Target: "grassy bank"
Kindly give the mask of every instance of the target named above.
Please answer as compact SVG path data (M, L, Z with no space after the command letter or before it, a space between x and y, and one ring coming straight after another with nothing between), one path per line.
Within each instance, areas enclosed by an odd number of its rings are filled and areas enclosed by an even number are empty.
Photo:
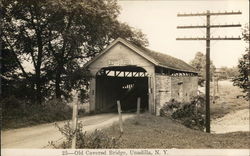
M219 81L219 92L215 94L218 96L218 99L216 99L215 103L212 103L211 101L211 107L210 105L211 111L211 118L218 118L222 117L227 114L231 112L243 109L245 109L249 108L249 101L245 101L247 100L242 97L239 97L245 94L241 92L243 90L236 86L233 86L231 81L230 80L227 80L223 81ZM211 88L211 91L213 91L213 88ZM213 95L212 92L211 95Z
M135 119L130 119L124 122L124 133L121 138L121 143L118 148L244 148L249 148L250 144L249 142L250 136L250 132L239 132L223 134L210 134L203 132L190 129L165 117L158 117L147 114L143 114L136 122ZM105 132L111 136L119 137L119 127L117 124L105 130Z
M33 105L17 99L13 97L9 98L1 101L4 108L2 114L2 130L18 128L36 125L45 123L49 123L59 121L67 120L72 118L72 108L65 102L54 100L48 101L44 103L41 105ZM79 111L79 116L81 116L85 115L85 111L83 109Z

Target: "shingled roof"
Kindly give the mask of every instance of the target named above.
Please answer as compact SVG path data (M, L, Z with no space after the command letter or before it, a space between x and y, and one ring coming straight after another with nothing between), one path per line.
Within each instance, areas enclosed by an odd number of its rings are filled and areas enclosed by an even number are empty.
M171 56L163 53L154 51L147 48L142 47L139 49L143 50L144 54L145 54L152 58L157 62L159 63L159 66L165 67L171 69L177 70L179 71L192 72L197 73L196 69L182 60Z
M85 66L86 67L102 55L109 49L117 43L120 42L124 44L126 46L130 48L157 66L158 66L170 69L184 72L188 72L197 73L196 69L192 67L192 66L181 60L166 54L165 54L148 49L144 47L139 47L132 43L128 41L121 38L118 38L109 45L104 51L88 62Z

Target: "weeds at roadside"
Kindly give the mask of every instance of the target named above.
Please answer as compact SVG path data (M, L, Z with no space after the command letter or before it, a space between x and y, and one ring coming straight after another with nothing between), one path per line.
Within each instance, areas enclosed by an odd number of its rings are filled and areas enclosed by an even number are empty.
M57 124L55 124L55 125L64 137L65 139L61 144L57 145L53 141L49 142L50 146L51 146L54 148L63 148L63 149L67 148L71 148L72 140L75 134L76 136L76 147L77 149L80 148L95 149L100 148L116 148L120 143L120 137L118 138L108 136L104 131L96 129L94 132L87 134L87 132L83 130L83 126L82 122L77 123L77 127L76 131L73 130L69 121L65 123L65 125L61 127Z

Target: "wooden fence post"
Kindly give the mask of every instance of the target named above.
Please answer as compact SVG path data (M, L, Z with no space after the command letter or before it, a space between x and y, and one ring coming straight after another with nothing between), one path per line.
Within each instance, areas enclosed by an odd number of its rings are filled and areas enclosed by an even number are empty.
M137 99L137 119L139 117L140 113L140 108L141 98L139 96Z
M216 81L217 89L216 87L217 91L218 94L219 92L219 81L218 83L219 79L217 76Z
M117 104L118 112L119 116L119 120L120 132L123 133L123 129L122 116L121 111L122 113L120 102L118 99Z
M78 113L78 102L77 101L73 103L73 107L72 120L72 128L74 132L74 135L72 139L72 149L76 149L76 133L77 127Z

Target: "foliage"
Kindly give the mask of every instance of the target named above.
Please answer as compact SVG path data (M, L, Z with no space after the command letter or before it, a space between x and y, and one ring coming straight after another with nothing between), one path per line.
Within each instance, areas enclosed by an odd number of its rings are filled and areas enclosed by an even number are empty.
M238 75L239 74L238 72L238 68L236 67L230 67L232 68L228 67L221 67L220 69L219 67L219 72L221 72L217 74L219 80L222 80L231 79Z
M171 118L181 122L183 124L187 127L194 129L203 131L205 127L205 122L204 113L205 115L204 109L204 105L205 101L204 97L200 96L196 96L195 98L194 96L190 103L181 103L174 100L173 99L166 103L162 109L161 110L161 116L170 116Z
M70 119L72 116L72 108L64 102L57 100L56 99L45 102L41 105L37 105L18 99L14 96L10 96L10 97L2 99L0 102L4 108L2 113L3 127L4 129L9 128L16 128L25 126L51 122Z
M174 112L179 108L180 108L181 105L182 104L174 99L171 99L170 101L164 104L164 105L160 110L160 115L162 116L166 116L171 117L171 116L173 113Z
M244 92L247 94L246 99L249 100L250 98L250 85L249 81L250 75L250 62L249 64L250 58L250 53L249 48L250 47L246 47L245 53L243 54L242 58L239 59L238 67L239 71L239 73L233 80L233 84L236 86L238 86L243 89L243 93ZM249 46L249 39L250 41L249 34L249 25L250 24L246 25L244 29L242 34L244 39L248 45Z
M0 57L2 65L1 71L1 75L4 76L5 79L10 79L17 73L15 72L18 67L18 64L17 63L11 55L13 53L8 49L6 47L6 43L1 40L1 59Z
M206 56L201 52L197 52L194 59L190 62L190 65L194 67L198 72L200 77L199 76L198 83L201 87L202 85L203 87L204 83L206 75ZM214 66L212 61L210 59L210 77L211 79L215 70L215 66Z
M3 20L2 21L2 34L1 39L6 43L6 47L12 54L12 56L17 63L19 68L22 72L22 76L32 81L35 92L36 102L41 104L44 90L44 86L46 82L43 75L44 75L42 64L43 61L48 59L44 45L49 34L45 31L47 20L45 20L45 14L43 14L46 3L41 1L25 1L21 0L17 1L11 0L9 1L2 1L1 6ZM34 68L34 75L24 69L23 64L26 61L30 61Z
M87 89L87 86L85 89L81 89L79 93L78 98L80 101L80 102L84 104L84 103L88 103L89 101L89 92L88 94L89 89Z
M14 95L22 100L28 99L26 98L32 99L33 93L31 87L28 85L27 84L25 79L23 79L17 71L18 67L18 63L16 62L14 57L11 55L13 54L12 51L6 48L6 44L2 39L1 42L1 55L0 59L1 65L0 77L1 81L1 97L3 98L7 97L11 95Z
M28 91L32 91L34 95L30 98L33 103L37 103L41 105L43 101L50 99L56 98L60 100L70 100L72 90L83 90L87 84L90 74L81 68L86 61L100 53L109 43L118 37L121 37L135 43L139 46L146 46L148 42L144 34L140 31L118 21L119 7L116 0L102 0L104 1L90 0L87 1L83 0L45 0L41 1L31 0L1 0L2 29L1 40L4 44L4 48L10 55L8 56L13 64L8 64L13 72L7 73L13 77L18 73L14 81L24 83ZM15 85L13 83L9 83L10 88ZM27 63L30 69L26 69ZM17 84L15 87L20 88Z
M86 148L90 149L105 148L116 148L119 144L119 140L113 137L110 137L102 131L100 130L96 130L88 135L86 131L84 133L83 129L83 125L80 121L77 125L77 127L76 131L73 130L69 121L63 127L59 127L57 123L56 126L66 139L63 143L59 145L55 145L55 144L53 141L49 143L55 148L70 148L72 143L72 140L75 133L76 135L76 148Z

